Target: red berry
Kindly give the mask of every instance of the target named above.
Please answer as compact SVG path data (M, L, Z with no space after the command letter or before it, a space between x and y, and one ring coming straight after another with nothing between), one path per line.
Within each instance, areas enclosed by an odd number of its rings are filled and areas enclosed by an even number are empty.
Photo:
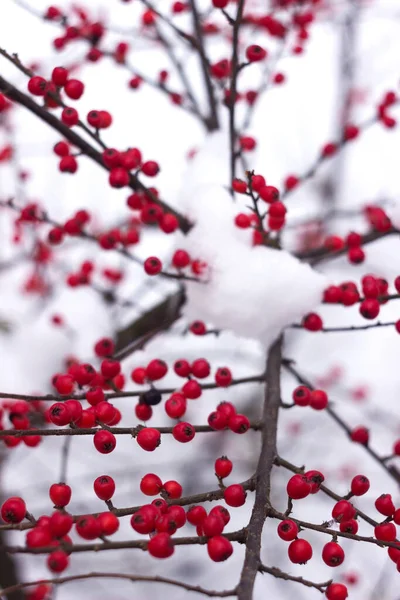
M222 517L216 514L209 514L202 522L202 526L204 535L208 537L212 537L218 535L222 533L225 525Z
M222 479L229 476L231 472L233 467L232 462L226 456L222 456L221 458L216 459L215 464L215 473L218 478Z
M121 167L115 167L110 170L109 177L109 183L111 187L116 188L122 188L128 185L130 180L130 176L128 171Z
M379 315L380 309L380 305L379 301L375 298L365 298L361 303L359 309L360 314L366 319L370 319L370 320L374 319Z
M54 386L58 393L62 395L68 395L72 393L74 389L75 385L74 379L69 375L57 375L54 381Z
M290 498L297 500L302 499L308 496L311 492L311 485L307 479L304 475L297 474L292 476L289 480L287 484L287 493Z
M246 56L250 63L251 62L256 62L261 61L266 58L267 54L267 52L265 49L258 45L252 45L246 48Z
M168 368L167 364L163 361L158 359L154 359L148 364L146 368L146 377L151 380L154 381L158 380L162 378L167 374Z
M311 493L314 494L318 492L320 488L320 487L325 479L324 475L319 471L315 470L311 470L306 472L305 471L304 475L311 486Z
M332 583L326 588L325 595L328 600L344 600L348 597L348 593L347 589L345 585L340 583Z
M375 506L378 511L385 516L390 517L394 514L395 510L396 510L392 500L392 496L389 494L382 494L375 502Z
M47 83L45 79L39 76L34 76L29 79L28 84L28 89L30 93L36 96L44 96L46 92L47 88Z
M200 358L194 361L191 366L191 371L193 375L197 378L205 378L209 376L210 372L210 366L209 362L205 359Z
M322 552L322 556L323 560L328 566L332 567L336 567L342 564L344 560L345 556L344 552L342 548L338 543L334 542L328 542L324 547Z
M144 264L144 268L145 272L149 275L155 275L159 273L162 269L162 264L160 260L156 257L150 257L145 260Z
M171 537L168 533L162 532L153 536L148 543L148 551L153 557L160 558L167 558L171 556L174 552L174 546Z
M76 109L69 107L65 107L62 112L61 117L62 122L69 127L71 127L75 125L79 122L79 115Z
M147 451L154 451L160 444L161 440L161 436L158 430L151 428L146 427L140 430L136 438L138 443L141 448Z
M47 556L47 565L50 570L55 573L60 573L64 571L68 567L69 563L69 557L64 551L60 550L56 550Z
M167 414L170 418L178 419L182 417L186 412L187 402L185 397L177 392L172 394L172 396L166 401L165 406L165 410Z
M343 521L341 522L339 527L341 532L350 533L354 535L357 534L358 528L358 522L354 519L352 519L348 521Z
M180 422L174 426L172 432L174 439L182 443L186 443L191 441L195 436L195 431L194 427L190 424L186 422Z
M152 532L155 528L156 519L159 517L160 513L158 509L152 504L148 504L141 507L131 518L130 522L133 529L137 532L141 534L147 534Z
M288 548L288 554L290 561L296 564L304 564L310 560L313 554L312 548L309 542L303 539L296 539L292 541Z
M157 175L160 169L158 163L154 161L147 161L142 164L142 172L146 175L150 177L153 177Z
M240 193L246 193L247 189L247 184L246 182L239 179L234 179L232 183L232 187L235 192Z
M55 67L52 72L52 76L51 77L54 84L59 87L63 87L67 81L68 77L68 71L66 68L62 67Z
M361 496L365 494L369 489L370 487L370 483L368 478L363 475L357 475L352 479L351 486L351 493L356 496Z
M50 421L56 425L61 426L66 425L70 423L72 419L72 415L70 410L66 403L54 403L50 408L48 413Z
M311 396L311 392L309 388L305 386L302 385L297 387L293 390L292 396L293 400L296 405L304 407L309 405L310 403Z
M187 360L183 359L179 359L181 360L177 360L174 364L174 371L178 376L183 377L187 377L189 376L191 372L191 368L190 364Z
M195 526L201 524L207 515L207 513L204 507L202 506L191 506L187 512L187 519L189 523Z
M335 505L332 510L332 516L337 522L348 521L354 518L356 514L356 511L353 505L349 501L345 500L339 500Z
M369 440L369 431L366 427L360 426L358 426L352 430L350 436L353 442L359 443L363 445L367 445Z
M23 499L19 497L11 497L2 504L1 509L1 516L3 520L7 523L19 523L25 518L26 512L26 505Z
M101 430L96 432L93 438L94 445L98 452L105 454L111 453L115 449L116 445L116 439L114 435L109 431L105 430Z
M215 375L215 381L218 386L223 387L228 387L232 381L232 375L230 370L226 367L219 367Z
M204 335L207 331L207 329L205 323L201 321L193 321L190 326L190 330L193 334L198 335Z
M244 415L240 414L235 414L229 418L228 425L229 429L235 433L242 434L246 432L250 427L250 422L248 418ZM221 413L221 410L216 412Z
M173 499L177 499L181 497L182 495L182 491L183 491L182 487L177 481L172 480L165 482L163 485L163 489L169 498Z
M49 490L49 496L54 505L58 508L62 508L68 505L71 499L72 491L69 485L62 483L52 484Z
M119 528L119 520L117 516L110 512L105 512L100 514L97 518L101 530L101 534L107 536L114 534Z
M381 541L391 542L396 540L397 533L396 526L392 523L383 523L375 527L374 532L375 538Z
M228 539L221 535L217 535L210 538L207 543L207 550L210 557L214 562L221 562L226 560L232 555L233 551L233 547L231 543Z
M147 473L142 479L140 485L140 489L145 495L152 496L159 494L162 487L162 481L157 475L152 473Z
M314 313L308 313L304 318L302 323L304 328L308 330L313 332L320 331L323 327L323 322L321 318L318 314Z
M182 388L182 392L186 398L191 399L197 399L201 396L202 392L202 390L201 386L198 382L194 380L189 380L191 381L186 382Z
M64 90L66 94L70 99L77 100L83 95L84 89L84 84L80 80L74 79L70 79L66 81L64 86Z
M100 526L97 520L94 516L90 515L86 515L79 518L76 523L75 527L77 532L79 536L86 540L92 540L97 538L100 534Z
M102 361L101 366L101 372L103 376L107 379L112 379L115 377L120 373L121 369L121 365L119 361L108 359L106 359Z
M246 499L246 493L242 485L238 484L234 484L227 487L224 491L224 499L228 506L237 507L241 506L245 503Z
M49 525L51 533L55 537L60 538L68 534L71 529L73 524L73 520L72 516L64 512L56 511L51 515Z
M321 410L325 409L328 405L328 397L325 391L321 390L312 390L311 393L310 401L310 405L313 409L317 410Z
M299 530L297 525L293 520L286 519L279 524L277 530L278 535L282 540L287 541L292 541L297 538Z
M115 483L112 477L105 475L103 475L96 478L93 484L94 491L98 498L104 501L107 501L111 499L115 491Z
M189 265L191 260L189 254L184 250L176 250L172 258L172 262L173 266L179 269L187 267Z

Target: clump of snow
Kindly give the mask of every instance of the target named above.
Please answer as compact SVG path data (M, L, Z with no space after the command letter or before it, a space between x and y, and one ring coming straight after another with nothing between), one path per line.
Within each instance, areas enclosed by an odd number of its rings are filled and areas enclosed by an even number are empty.
M208 266L201 283L187 281L187 303L184 311L188 318L204 320L218 329L229 330L240 336L259 340L265 347L269 346L284 328L315 308L320 303L323 291L327 284L326 277L300 261L288 252L260 246L251 247L251 230L239 230L234 224L234 216L243 208L233 201L226 188L226 181L217 182L218 168L213 169L213 178L206 183L199 181L195 175L201 171L203 156L209 165L213 155L217 166L223 160L227 150L223 132L210 137L193 161L193 178L190 171L184 181L191 181L190 189L186 188L186 212L195 225L180 245L188 251L192 259L199 259L206 262Z

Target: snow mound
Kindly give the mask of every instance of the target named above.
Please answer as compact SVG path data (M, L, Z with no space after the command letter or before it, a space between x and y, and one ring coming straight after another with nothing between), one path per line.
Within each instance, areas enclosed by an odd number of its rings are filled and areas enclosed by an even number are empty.
M187 302L184 313L190 320L203 320L218 329L229 330L242 337L256 339L267 348L284 328L315 308L321 302L323 290L329 284L325 277L287 252L261 246L251 247L251 230L239 230L234 224L234 217L241 208L233 201L223 184L214 179L205 183L200 182L195 175L192 179L190 171L185 181L197 182L185 194L186 213L195 225L180 245L188 251L192 259L202 260L208 265L201 282L187 282ZM221 162L221 133L216 139L212 136L193 161L194 174L199 173L204 155L206 164L210 164L213 152L217 153L215 163Z

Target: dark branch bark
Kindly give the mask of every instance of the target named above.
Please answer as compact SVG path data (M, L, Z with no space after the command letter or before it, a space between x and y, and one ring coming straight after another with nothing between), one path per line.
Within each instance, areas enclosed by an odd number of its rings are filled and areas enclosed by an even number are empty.
M236 169L236 140L237 136L236 131L235 116L237 81L239 70L239 54L238 50L239 42L239 32L244 10L244 0L239 0L236 17L233 27L232 56L231 77L229 103L229 125L230 147L230 173L231 181L228 183L232 191L232 183L235 177Z
M262 443L256 473L255 501L247 530L246 551L244 563L238 587L238 600L251 600L256 576L260 568L260 557L262 530L270 505L271 473L277 452L276 447L278 417L280 401L281 354L283 340L281 336L271 347L268 354L266 374L266 386L262 420L264 427L262 433Z
M219 129L219 123L215 93L209 68L209 62L206 55L200 15L197 8L196 0L190 0L190 4L195 34L197 51L198 51L205 85L208 99L210 113L206 121L208 131L211 132Z

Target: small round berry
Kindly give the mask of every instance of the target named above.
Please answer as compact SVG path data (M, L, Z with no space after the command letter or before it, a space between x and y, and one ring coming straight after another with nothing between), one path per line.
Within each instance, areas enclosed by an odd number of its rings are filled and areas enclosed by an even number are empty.
M267 51L263 48L260 46L255 44L248 47L247 46L246 52L246 56L249 62L257 62L261 61L265 59L267 55Z
M233 551L233 547L231 543L228 539L221 535L217 535L210 538L207 543L207 549L209 557L215 562L221 562L226 560L232 555Z
M153 428L146 427L140 430L136 438L138 443L141 448L147 451L153 451L160 445L161 439L161 435L159 431Z
M147 274L153 276L159 273L162 269L162 264L159 258L153 256L146 259L144 263L144 269L146 273Z
M121 167L115 167L110 170L109 177L109 183L111 187L116 188L122 188L128 185L130 180L130 176L128 171Z
M93 488L95 493L100 500L106 501L110 500L114 494L116 486L115 487L115 482L113 478L107 475L103 475L96 478L93 484Z
M328 405L328 397L325 391L316 389L311 391L310 404L311 407L315 410L324 410Z
M201 396L202 392L202 390L201 386L197 381L193 380L189 380L183 385L182 390L181 390L185 397L189 399L197 399Z
M64 571L68 567L69 563L69 557L64 551L60 550L56 550L47 556L47 565L50 570L55 573L60 573Z
M289 497L296 500L302 499L308 496L311 492L311 484L304 475L296 474L291 477L288 482L286 490Z
M118 517L114 514L110 512L102 512L97 518L101 530L101 534L107 536L114 534L119 528L119 521Z
M345 558L345 554L342 547L336 542L329 542L325 544L322 553L322 559L328 566L332 567L336 567L342 564Z
M147 161L142 164L142 172L146 175L150 177L153 177L157 175L160 170L160 168L157 162L153 161Z
M96 432L93 438L93 442L95 447L97 451L103 454L107 454L112 452L116 446L116 439L114 435L109 431L105 430L101 430Z
M174 552L174 546L170 535L164 531L153 536L148 543L148 551L151 556L158 558L167 558L171 556Z
M357 475L352 479L351 486L351 493L355 496L361 496L365 494L369 489L370 487L370 482L368 478L366 476L362 475Z
M186 422L180 422L174 426L172 432L174 439L182 443L186 443L191 441L195 436L195 431L194 427L190 424Z
M321 486L325 479L324 475L319 471L315 470L312 470L305 472L304 475L311 486L311 494L314 494L318 492Z
M375 502L375 506L378 511L385 516L390 517L395 513L395 507L392 500L392 496L389 494L382 494Z
M242 434L248 431L250 427L250 422L248 418L244 415L240 414L234 414L229 418L228 425L229 429L235 433ZM219 409L217 412L220 413Z
M174 480L166 481L163 485L163 489L167 496L171 499L177 499L181 497L183 491L182 487L178 482Z
M320 331L323 327L323 322L321 318L318 314L314 313L308 313L304 318L302 323L304 328L309 331L315 332Z
M375 526L374 532L375 538L381 541L391 542L396 540L397 533L396 526L392 523L383 523Z
M311 392L309 388L303 385L300 385L293 390L292 397L293 400L296 405L304 407L309 405L310 403L311 396Z
M369 439L369 431L366 427L362 426L358 426L352 430L350 436L352 441L364 445L368 445Z
M170 418L177 419L181 418L185 414L187 406L187 402L185 396L175 391L165 404L165 411Z
M51 485L49 491L49 496L55 507L62 508L68 505L71 499L72 491L69 485L61 482L61 483Z
M232 471L233 465L232 466L232 461L227 458L226 456L223 456L215 460L215 473L218 478L222 479L228 477Z
M344 584L338 583L332 583L326 588L325 595L328 600L345 600L348 596L348 592L347 588Z
M354 518L356 514L356 511L353 505L349 501L345 500L339 500L335 505L332 510L332 518L336 520L337 522L348 521Z
M339 527L340 531L346 533L350 533L354 535L357 534L358 530L358 522L354 519L352 519L348 521L343 521L341 522Z
M226 367L219 367L215 375L215 381L218 386L223 387L227 387L231 384L232 380L232 374L230 370Z
M203 506L199 506L195 505L197 506L191 506L187 512L187 519L189 523L195 526L201 524L208 514Z
M194 361L191 366L191 371L194 376L195 377L200 379L208 377L210 373L211 368L209 362L205 359L201 359L201 358Z
M83 95L84 89L84 84L80 80L74 79L69 79L64 86L64 90L66 94L70 99L77 100Z
M162 400L162 396L160 392L154 388L151 388L142 394L139 399L140 404L143 404L147 406L154 406L159 404Z
M295 564L304 564L310 560L313 554L313 551L311 545L307 540L301 539L296 539L292 541L288 548L288 555L291 562Z
M146 377L151 380L154 381L158 380L162 378L167 374L168 368L167 364L163 361L158 359L154 359L148 364L146 368Z
M277 531L278 535L282 540L287 541L292 541L296 539L299 531L297 524L293 521L288 519L283 520L278 526Z
M26 505L23 499L19 497L11 497L4 502L1 507L1 516L3 520L7 523L13 523L11 524L19 523L25 518L26 512Z
M159 494L162 487L162 481L157 475L152 473L147 473L142 479L140 485L140 489L145 495L152 496Z
M228 506L237 507L241 506L245 503L246 499L246 493L242 485L238 484L234 484L227 487L224 491L224 499Z
M184 250L176 250L172 258L172 262L173 266L179 269L187 267L190 263L191 262L190 255Z

